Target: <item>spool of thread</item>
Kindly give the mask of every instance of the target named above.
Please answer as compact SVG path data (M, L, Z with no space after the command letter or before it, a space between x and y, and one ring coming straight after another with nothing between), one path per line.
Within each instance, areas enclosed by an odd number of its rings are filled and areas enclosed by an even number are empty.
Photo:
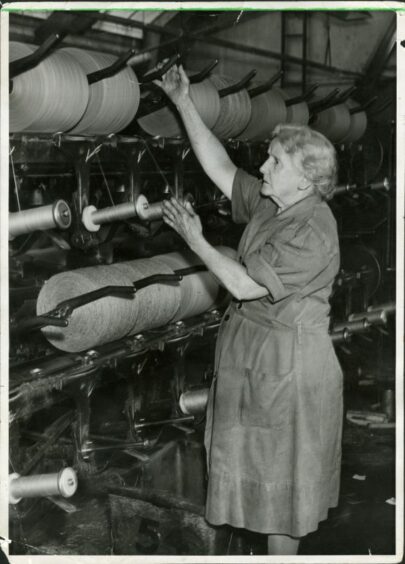
M10 95L10 132L25 132L52 133L69 130L80 120L86 108L89 97L89 87L86 75L73 56L64 50L56 50L34 68L12 79L12 89ZM9 51L9 60L14 61L29 55L36 50L38 46L14 42L10 42Z
M133 119L139 107L140 93L138 80L132 68L127 66L115 75L104 79L89 86L89 92L88 103L80 119L75 122L69 133L85 135L105 135L118 132L125 128ZM65 48L60 50L68 54L75 59L83 71L87 75L112 65L116 59L113 55L97 52L92 52L76 48Z
M72 468L68 467L56 473L34 475L22 477L16 473L9 475L9 504L16 504L24 498L28 498L52 496L61 496L67 498L72 496L77 491L78 482L76 473Z
M101 209L98 210L95 206L91 205L84 208L82 214L82 222L86 229L91 232L97 232L100 228L102 224L129 219L137 215L135 204L134 202L124 202L126 203L119 204Z
M183 138L185 134L182 121L176 110L170 106L166 106L137 120L142 129L150 135L171 138ZM201 118L207 127L211 129L218 117L220 109L220 102L217 90L209 80L205 78L202 82L190 85L190 96L194 103Z
M141 194L137 199L136 204L136 212L139 218L143 221L154 221L162 218L163 214L162 207L162 202L158 202L150 204L145 196Z
M202 414L205 412L208 402L209 388L203 388L196 390L190 390L182 393L179 399L179 406L182 412L186 415L195 415Z
M274 90L270 90L259 95L251 99L251 116L248 125L238 136L241 139L246 140L259 141L269 139L274 128L279 124L287 122L287 109L284 100L279 91Z
M19 235L30 233L39 230L44 230L56 228L67 229L71 224L71 212L67 203L63 200L58 200L50 205L27 209L17 212L13 212L9 214L9 240Z
M221 139L233 138L246 128L251 117L251 101L246 89L242 89L239 91L220 98L220 111L217 119L212 128L212 132ZM235 80L221 75L211 75L210 80L218 90L225 88L235 83Z

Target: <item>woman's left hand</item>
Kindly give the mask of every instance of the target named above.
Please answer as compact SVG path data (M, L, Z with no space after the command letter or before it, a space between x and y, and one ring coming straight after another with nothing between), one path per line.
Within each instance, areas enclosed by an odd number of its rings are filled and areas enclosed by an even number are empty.
M199 216L194 211L190 202L182 203L178 200L174 198L163 201L163 218L164 222L173 228L188 244L193 249L203 239L201 222Z

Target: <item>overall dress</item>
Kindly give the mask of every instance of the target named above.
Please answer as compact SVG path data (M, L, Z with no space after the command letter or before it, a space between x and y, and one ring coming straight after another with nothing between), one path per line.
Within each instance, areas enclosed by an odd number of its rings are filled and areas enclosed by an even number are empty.
M329 299L333 282L339 268L339 247L335 220L328 205L315 195L311 195L276 215L277 208L270 200L260 195L261 181L239 169L233 182L232 211L234 222L248 223L238 247L238 260L245 265L249 276L269 290L269 296L255 300L231 303L222 320L217 341L214 379L209 395L205 441L207 451L208 479L206 518L213 525L228 524L267 534L284 534L301 537L317 529L319 522L327 517L328 508L337 505L340 477L342 416L342 375L328 331Z

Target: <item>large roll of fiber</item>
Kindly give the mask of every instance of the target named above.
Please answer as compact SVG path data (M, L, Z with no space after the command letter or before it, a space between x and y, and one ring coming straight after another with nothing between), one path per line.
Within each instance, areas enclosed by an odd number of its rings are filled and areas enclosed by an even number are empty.
M309 121L309 113L308 104L304 101L298 103L287 106L286 123L290 123L298 125L307 125ZM284 100L286 101L292 97L282 89L275 87L273 90L280 93Z
M197 315L209 309L215 304L219 289L218 284L210 272L206 271L185 276L180 284L181 296L181 301L180 306L174 318L174 321ZM167 265L174 270L181 269L201 264L201 259L191 251L186 250L181 252L157 256L156 260Z
M11 132L53 133L66 131L73 127L81 118L86 108L89 97L89 87L86 74L72 55L64 50L56 50L35 67L13 78L10 96L10 111L9 115ZM32 54L38 47L33 45L10 41L9 61L15 61Z
M251 116L247 127L237 137L244 140L260 141L265 140L270 138L273 130L278 124L287 122L287 108L280 92L272 89L252 98L251 101Z
M183 138L185 133L181 118L175 108L169 104L162 108L156 111L139 118L138 122L144 131L153 136L172 138ZM208 128L212 128L218 117L220 109L220 101L217 91L209 79L202 80L202 82L190 85L190 95L202 120Z
M342 143L349 143L356 142L360 140L364 134L367 128L367 115L365 111L361 111L350 115L350 125L349 129L343 137L339 141ZM345 103L349 109L353 108L360 105L353 100L349 99Z
M220 111L218 117L212 129L213 133L220 138L232 138L236 136L245 129L249 122L251 115L251 101L246 89L242 89L239 91L220 98ZM220 75L212 75L210 78L211 81L219 91L232 85L235 81L228 77Z
M339 143L346 136L349 131L351 122L349 110L346 104L338 104L317 113L311 127L324 135L333 143Z
M82 306L73 311L67 327L46 326L41 330L49 342L59 349L69 352L80 352L121 338L164 325L172 321L189 317L203 312L215 306L220 286L209 272L199 272L185 277L180 283L156 284L141 289L131 298L108 296ZM57 274L46 282L40 292L37 303L37 315L43 315L65 300L111 285L120 286L130 286L136 281L155 274L173 274L174 270L182 269L202 262L190 250L179 253L172 253L148 259L141 259L105 266L88 267Z
M70 133L86 135L106 135L119 132L127 126L134 118L139 106L140 96L139 84L133 68L127 66L113 76L104 79L89 86L89 95L87 107L81 119L76 121ZM65 48L60 51L67 53L76 60L86 75L103 69L112 65L116 59L113 55L97 52L93 52L75 48Z

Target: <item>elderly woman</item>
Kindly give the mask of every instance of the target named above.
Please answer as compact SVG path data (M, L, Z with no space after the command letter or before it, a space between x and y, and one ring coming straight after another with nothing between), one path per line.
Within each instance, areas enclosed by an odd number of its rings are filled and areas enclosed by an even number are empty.
M221 144L202 122L189 95L189 81L182 67L173 67L158 83L175 104L182 118L195 153L208 176L232 202L233 220L238 223L247 223L235 259L221 254L204 239L199 218L190 205L172 199L164 204L164 221L178 232L234 297L221 323L217 342L214 378L207 411L206 443L209 476L206 509L206 520L215 525L228 524L268 535L268 554L296 554L300 538L317 529L318 523L327 517L328 508L337 505L340 475L342 411L342 375L328 332L329 299L333 282L339 267L339 247L335 220L326 201L333 193L336 171L336 159L333 146L325 137L305 126L280 125L275 129L266 160L260 169L262 181L234 166Z

